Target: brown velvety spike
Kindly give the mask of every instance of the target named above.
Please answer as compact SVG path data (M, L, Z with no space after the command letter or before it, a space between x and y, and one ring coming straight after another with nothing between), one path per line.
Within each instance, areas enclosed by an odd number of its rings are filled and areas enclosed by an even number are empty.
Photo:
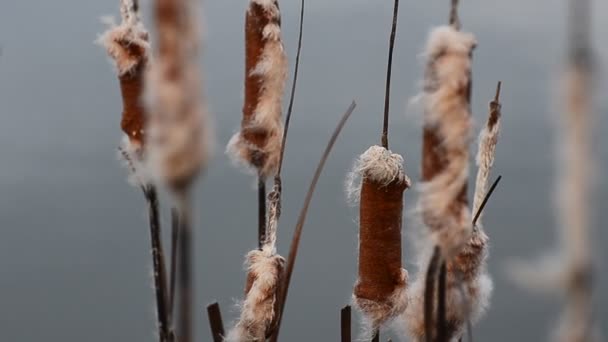
M143 61L134 68L133 72L127 73L119 76L121 90L123 102L123 110L121 123L121 127L124 133L128 136L131 143L136 146L144 146L145 109L142 102L142 96L144 88L144 74L146 61Z
M403 194L408 184L398 179L387 185L364 177L361 190L360 219L359 248L359 279L354 291L356 298L382 302L389 300L397 288L405 285L405 279L403 279L401 258L402 254L401 245L401 233L403 202Z

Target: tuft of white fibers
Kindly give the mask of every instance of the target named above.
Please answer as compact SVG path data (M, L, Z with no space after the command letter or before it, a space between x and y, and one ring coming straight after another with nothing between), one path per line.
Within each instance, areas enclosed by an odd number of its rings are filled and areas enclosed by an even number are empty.
M401 278L399 282L401 285L396 287L391 296L385 301L381 301L359 298L353 294L352 299L352 305L362 312L362 322L363 328L360 340L371 340L375 332L379 329L381 325L388 324L406 310L409 303L408 292L408 271L402 268Z
M276 318L276 304L277 290L279 285L281 273L285 262L284 258L275 254L268 247L261 250L254 250L248 253L246 258L248 274L248 283L251 281L246 297L241 306L240 318L234 327L230 330L225 339L228 342L244 342L265 341L267 332Z
M199 47L199 30L196 17L197 9L193 1L182 0L168 6L177 7L157 13L158 37L158 55L149 76L149 93L148 110L150 114L148 122L149 156L148 161L155 176L161 184L166 185L173 190L180 190L189 185L205 165L208 158L208 136L205 121L207 114L200 95L201 91L200 69L198 65Z
M118 25L114 24L112 19L107 21L109 29L98 37L97 42L105 48L108 54L112 59L117 70L118 75L121 76L134 71L141 63L145 63L148 60L150 52L150 45L148 41L148 33L139 18L138 13L134 11L132 4L132 0L121 0L121 12L122 22Z
M424 125L426 130L433 131L437 137L439 146L434 146L434 153L438 153L444 165L440 171L429 180L421 185L420 205L425 222L430 226L434 242L442 248L442 252L447 257L456 252L468 239L472 228L470 214L465 204L459 213L454 213L453 204L457 203L468 178L468 146L470 138L471 120L469 97L471 74L471 55L476 43L472 34L460 32L449 26L443 26L434 29L429 36L425 54L428 59L424 91L422 98L424 109Z
M493 288L493 282L487 274L480 274L473 282L464 282L449 276L450 270L448 270L448 277L446 287L446 319L450 341L458 341L464 334L468 318L474 324L479 321L488 308ZM423 342L427 341L425 334L424 321L424 301L425 281L424 272L420 272L416 280L412 285L408 293L408 305L405 310L395 321L394 327L401 333L409 337L412 341ZM437 309L437 302L433 307ZM433 315L437 314L434 309Z
M411 182L404 170L404 160L402 156L392 152L381 146L376 145L372 146L357 158L352 168L351 172L347 175L345 187L347 197L351 203L358 203L363 177L387 186L395 180L399 180L400 183L404 183L409 187Z
M263 7L266 18L268 22L262 29L261 46L261 53L254 67L250 70L246 70L246 79L255 78L260 88L256 96L256 103L251 116L244 119L242 125L241 130L232 137L225 152L236 162L250 168L255 168L257 173L263 177L268 177L275 174L279 164L282 138L284 129L281 117L285 83L287 78L288 64L281 37L280 16L277 0L251 0L247 15L253 15L252 6L255 4ZM247 133L259 133L265 135L263 146L256 145L246 137ZM246 103L244 110L248 110ZM249 45L255 42L248 42Z
M147 186L150 182L150 176L143 160L143 152L141 146L134 143L124 134L121 144L118 148L119 159L122 160L129 173L128 180L131 185L141 187Z

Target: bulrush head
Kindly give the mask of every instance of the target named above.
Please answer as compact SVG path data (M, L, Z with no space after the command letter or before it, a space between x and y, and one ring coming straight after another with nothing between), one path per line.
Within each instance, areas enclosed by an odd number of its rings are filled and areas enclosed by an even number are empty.
M259 175L265 178L276 173L279 164L283 126L281 119L282 101L287 73L287 61L281 37L281 21L279 8L277 0L251 0L246 14L245 33L245 95L241 128L231 140L228 146L228 152L235 159L256 170Z
M148 33L141 22L132 1L124 0L121 3L121 14L122 20L119 25L112 24L108 30L100 36L99 41L106 49L108 54L113 60L116 67L120 84L123 103L123 108L121 124L122 129L129 139L130 146L124 148L128 151L140 151L144 143L144 131L146 115L143 102L144 80L149 60L150 46L148 39Z
M208 156L206 128L204 124L206 113L200 95L200 70L198 66L199 39L196 9L191 0L157 0L155 13L158 35L158 53L150 75L150 93L148 135L150 142L150 162L153 171L161 183L176 191L180 191L188 187L205 165Z
M411 184L404 171L403 158L381 146L372 146L358 158L350 177L349 192L360 194L360 214L358 279L354 289L353 303L363 312L369 333L375 331L383 324L403 311L407 304L406 288L408 275L406 270L402 268L401 230L402 226L403 193Z

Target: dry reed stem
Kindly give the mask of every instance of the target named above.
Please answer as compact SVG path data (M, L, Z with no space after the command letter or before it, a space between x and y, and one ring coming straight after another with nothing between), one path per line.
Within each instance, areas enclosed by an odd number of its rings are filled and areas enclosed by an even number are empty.
M204 123L206 112L200 97L201 89L200 70L198 65L199 43L198 21L197 17L198 9L193 0L156 0L154 12L158 35L157 46L157 55L150 76L150 85L151 99L148 104L150 115L148 129L150 144L150 163L158 180L174 192L184 192L205 166L208 155L207 133Z
M280 330L281 319L282 320L291 278L295 264L300 241L309 206L310 206L316 185L319 179L324 166L335 143L340 133L346 122L356 107L356 103L353 101L339 122L332 135L317 167L305 198L304 203L299 215L290 247L283 279L279 287L279 294L278 298L279 302L278 319L275 329L270 339L271 342L277 342Z
M231 140L228 146L228 152L232 157L257 170L257 174L262 178L266 178L276 173L279 163L283 128L281 120L281 107L287 70L287 62L281 38L281 19L277 0L250 0L249 7L246 15L245 30L245 97L241 130Z

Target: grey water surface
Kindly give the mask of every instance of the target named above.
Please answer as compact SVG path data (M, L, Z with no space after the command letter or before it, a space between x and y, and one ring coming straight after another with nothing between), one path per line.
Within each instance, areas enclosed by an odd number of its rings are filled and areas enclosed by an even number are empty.
M68 0L44 1L1 0L0 13L0 340L15 342L60 341L154 341L156 332L146 209L141 193L126 183L126 174L116 157L121 106L118 83L103 49L93 43L104 28L99 19L103 15L117 15L117 1ZM359 105L337 143L318 186L305 227L284 319L283 341L339 341L339 309L348 303L356 274L357 250L357 210L346 203L343 182L355 157L371 145L379 142L388 38L392 9L391 0L307 0L301 73L284 170L284 205L279 237L279 252L286 255L299 209L319 157L335 124L353 98ZM498 148L494 175L503 174L503 182L487 208L485 226L492 240L489 268L496 283L490 311L474 329L476 341L546 341L561 309L559 297L520 290L508 276L506 264L516 259L531 260L558 245L554 215L555 123L560 106L559 73L564 57L566 0L464 0L460 9L465 29L475 33L479 43L474 59L474 116L479 129L498 80L503 80L503 131ZM206 94L215 129L215 155L196 192L196 341L211 341L204 306L219 300L227 324L236 317L235 303L242 295L244 281L243 256L256 245L256 195L253 178L233 166L222 151L239 123L242 103L244 0L206 0L205 9L204 77ZM402 1L395 56L390 137L392 149L404 156L409 177L418 180L420 153L420 112L409 103L418 91L423 65L420 55L429 29L447 21L448 1ZM608 130L605 70L608 60L608 24L600 14L608 12L607 1L594 1L594 39L597 67L594 151L597 169L594 185L594 252L596 256L596 324L608 335L608 274L603 247L607 237L602 218L607 215ZM415 188L406 193L404 260L412 278L416 275L412 243L417 229L412 218L416 194ZM282 1L284 41L292 64L295 56L299 0ZM166 209L163 218L165 233L169 222ZM151 1L141 3L149 13Z

